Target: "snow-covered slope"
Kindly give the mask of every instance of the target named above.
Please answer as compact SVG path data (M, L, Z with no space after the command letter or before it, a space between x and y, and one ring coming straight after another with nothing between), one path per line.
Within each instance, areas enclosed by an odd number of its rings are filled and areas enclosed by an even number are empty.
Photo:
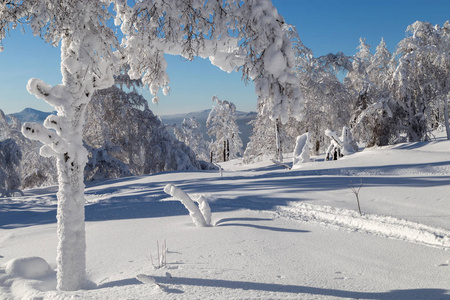
M427 143L406 144L366 150L333 162L316 161L302 164L300 169L290 171L268 162L245 166L236 161L223 163L223 177L217 172L174 172L98 182L89 185L86 191L87 249L89 289L76 292L55 292L54 273L35 279L19 279L5 273L5 267L0 270L0 299L37 295L47 299L158 299L450 299L450 204L448 197L450 190L450 142L441 140ZM56 253L56 187L25 191L25 197L0 199L0 265L19 257L42 257L54 268ZM168 183L174 183L195 198L204 194L211 204L213 227L195 227L182 203L164 193L163 188ZM359 215L355 196L349 187L362 184L359 196L363 216ZM166 261L158 262L157 242L161 253L166 253ZM168 251L160 249L165 242Z

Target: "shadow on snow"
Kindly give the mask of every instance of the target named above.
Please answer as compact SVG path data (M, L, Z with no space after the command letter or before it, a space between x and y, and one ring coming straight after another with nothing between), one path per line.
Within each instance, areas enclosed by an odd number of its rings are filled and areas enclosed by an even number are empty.
M158 276L153 276L158 284L192 286L233 289L250 290L280 293L304 294L357 299L394 299L398 300L407 299L443 299L448 296L447 290L441 289L421 289L399 290L393 290L385 292L363 292L311 287L298 285L288 285L269 283L264 283L215 279L192 278L182 277L176 277L170 278ZM120 280L109 282L99 285L97 289L143 284L134 278ZM162 290L168 293L184 293L178 289L171 289L161 285Z
M365 187L384 187L388 186L421 187L430 187L450 185L450 176L398 176L393 177L371 176L352 176L330 175L334 172L341 174L360 174L369 170L382 169L398 169L414 167L436 167L450 165L450 161L428 164L398 165L386 167L359 167L313 171L284 171L276 167L264 174L255 174L250 172L246 175L217 177L184 179L190 174L177 180L158 181L152 182L154 175L107 180L101 182L87 183L86 196L88 200L85 211L86 221L98 221L141 218L149 218L188 215L187 211L178 200L166 200L169 196L163 192L164 186L169 182L179 186L188 193L203 194L212 196L210 203L213 213L240 209L263 210L271 210L278 206L283 206L292 201L300 201L309 200L301 197L303 192L347 190L351 182L358 184L361 180ZM25 200L32 196L26 196L23 201L16 201L12 198L4 200L0 207L0 228L7 229L27 226L56 223L56 204L43 204ZM250 226L243 224L226 224L226 226ZM232 190L231 197L226 194ZM170 175L169 171L164 175ZM53 193L52 197L57 198Z

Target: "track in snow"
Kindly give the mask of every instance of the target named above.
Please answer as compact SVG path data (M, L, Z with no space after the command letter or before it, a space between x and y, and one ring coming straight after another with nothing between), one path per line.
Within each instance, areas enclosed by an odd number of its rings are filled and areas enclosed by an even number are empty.
M277 216L307 222L312 222L339 229L369 233L388 238L403 240L414 243L437 247L450 249L450 231L444 229L436 228L388 216L373 215L367 214L360 216L357 212L349 210L336 208L328 206L322 206L303 203L293 203L289 206L278 206L276 212Z

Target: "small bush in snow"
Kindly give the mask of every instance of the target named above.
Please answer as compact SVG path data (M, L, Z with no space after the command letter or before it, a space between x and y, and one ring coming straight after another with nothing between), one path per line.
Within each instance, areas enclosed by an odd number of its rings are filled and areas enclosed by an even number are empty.
M358 188L355 188L350 180L350 184L351 184L349 187L354 195L355 195L357 201L358 209L360 216L362 216L361 208L360 207L359 194L360 190L363 185L362 180Z
M166 240L164 240L164 243L160 246L158 240L157 243L157 263L155 264L151 255L151 258L152 264L155 269L160 269L166 266L167 264L167 255L168 249L166 244Z

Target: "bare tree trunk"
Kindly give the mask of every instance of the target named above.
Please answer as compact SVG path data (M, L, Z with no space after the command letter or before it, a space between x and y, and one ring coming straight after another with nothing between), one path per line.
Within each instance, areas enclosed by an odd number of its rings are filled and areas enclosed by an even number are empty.
M276 157L278 161L282 162L283 159L282 146L280 131L280 123L279 119L276 119L275 124L276 143Z
M224 140L223 144L224 142L223 149L223 160L225 163L226 159L226 142L225 140Z
M448 101L447 97L444 97L444 121L446 130L447 138L449 141L450 139L450 128L449 123L448 106Z
M226 151L227 161L231 160L230 159L230 150L229 141L227 138L226 143Z

